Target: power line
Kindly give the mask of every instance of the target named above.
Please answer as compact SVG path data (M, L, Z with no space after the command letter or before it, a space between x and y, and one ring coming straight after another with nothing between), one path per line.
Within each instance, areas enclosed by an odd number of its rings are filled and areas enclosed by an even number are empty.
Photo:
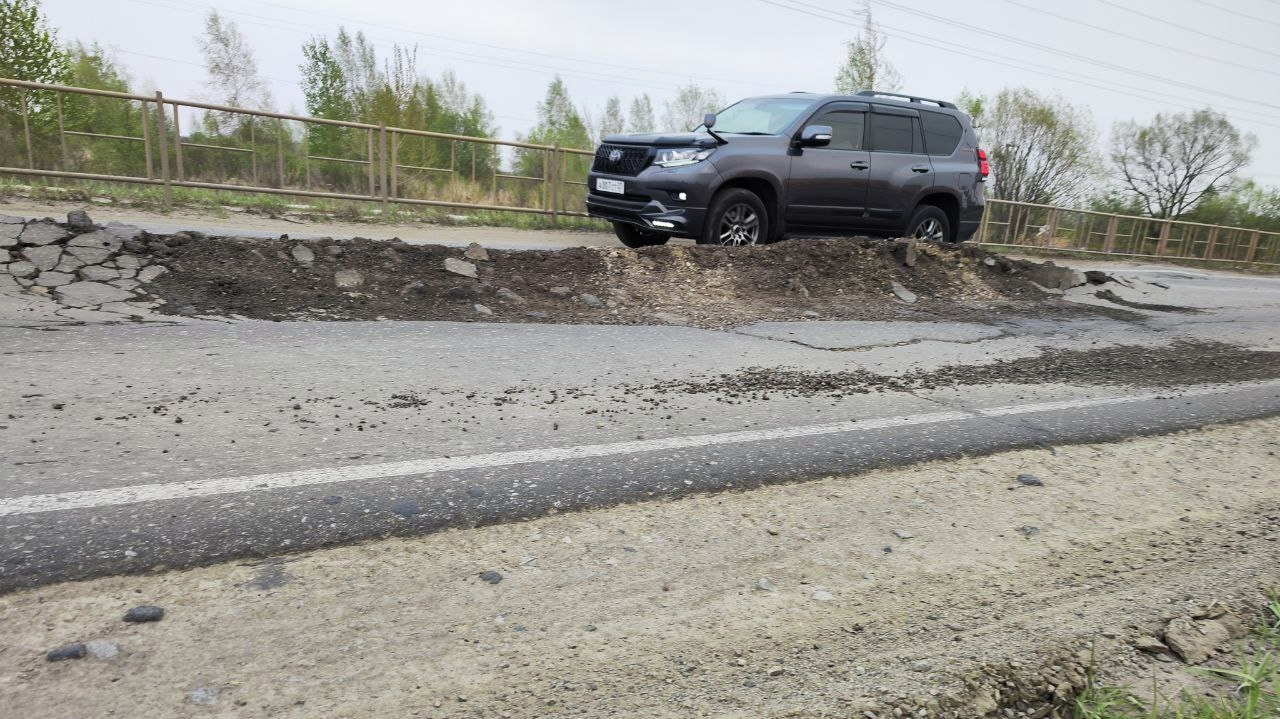
M1133 35L1117 31L1023 3L1016 0L1002 0L1005 2L1026 9L1109 34L1205 60L1272 75L1280 77L1280 72L1224 59L1182 48L1157 42Z
M1084 55L1063 50L1007 34L995 32L957 20L922 11L887 0L878 0L880 4L933 21L974 32L978 36L995 37L1027 47L1096 66L1111 71L1124 73L1174 86L1280 110L1280 105L1265 102L1255 98L1247 98L1146 72L1103 61Z
M1173 22L1157 16L1127 7L1111 0L1095 0L1098 2L1109 6L1144 18L1148 20L1156 22L1207 38L1230 44L1239 48L1247 49L1277 57L1280 57L1280 52L1249 45L1240 44L1234 39L1208 33L1198 29ZM1279 5L1280 0L1271 0Z
M1134 97L1158 103L1165 103L1185 109L1194 110L1202 109L1185 103L1185 98L1143 88L1107 81L1108 85L1097 84L1091 77L1025 60L987 51L975 54L972 47L946 41L879 23L879 27L894 31L885 34L902 39L914 39L924 42L935 49L972 59L1018 70L1025 70L1050 77L1130 97ZM857 28L862 27L839 16L835 12L797 0L788 1L820 10L824 14L780 3L774 0L759 0L764 3L795 12ZM1280 125L1249 118L1236 118L1242 122L1280 129ZM1250 114L1258 113L1232 108L1222 108ZM1163 98L1175 98L1173 102ZM1011 61L1003 62L994 58Z
M1244 13L1229 7L1225 7L1205 0L1195 0L1200 4L1225 12L1231 13L1255 21L1277 26L1280 27L1280 22Z

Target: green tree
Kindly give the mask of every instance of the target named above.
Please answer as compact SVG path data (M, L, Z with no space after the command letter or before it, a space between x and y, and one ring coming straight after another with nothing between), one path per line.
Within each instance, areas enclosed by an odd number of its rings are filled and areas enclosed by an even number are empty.
M66 130L138 138L143 137L142 116L143 108L133 102L109 98L69 94L63 97L64 126ZM111 174L139 173L145 170L142 143L115 139L71 136L63 138L68 152L64 159L69 169ZM107 49L96 43L89 45L77 42L68 49L71 68L71 84L75 86L126 93L130 92L130 78Z
M688 131L702 123L704 114L716 112L724 107L724 100L720 93L714 89L702 88L693 82L680 88L674 98L665 104L663 119L664 129L670 131Z
M549 86L545 98L537 107L538 121L524 141L528 143L582 149L589 148L591 143L589 131L579 112L575 109L563 80L557 75ZM540 150L523 150L518 155L518 167L522 176L541 177L544 171L545 153ZM585 174L588 158L574 155L571 159L569 172Z
M1238 131L1224 115L1205 109L1190 113L1158 114L1148 126L1133 121L1117 123L1113 129L1111 159L1125 187L1136 196L1144 209L1151 216L1162 218L1179 218L1204 197L1225 187L1242 167L1248 164L1257 140L1255 136Z
M630 106L627 124L627 131L631 133L651 133L656 131L656 122L652 102L647 93L634 98Z
M1251 179L1233 184L1225 191L1206 192L1194 208L1183 216L1187 220L1209 224L1234 226L1269 231L1280 231L1280 188L1261 186Z
M355 112L348 94L348 84L344 72L326 38L315 37L302 44L304 62L300 67L302 78L302 88L308 115L333 120L349 121L354 118ZM308 150L311 155L331 157L340 156L344 149L342 127L311 124L307 134Z
M0 0L0 77L51 84L67 84L71 78L71 62L65 50L58 44L55 32L41 15L39 0ZM57 143L56 99L53 93L9 88L0 88L0 156L0 161L9 164L27 165L26 135L29 129L32 142L32 154L38 157L49 156L50 148ZM25 130L23 118L24 111L27 117Z
M606 136L625 132L626 122L623 112L621 99L615 95L607 99L599 127L599 133L602 138Z
M1098 164L1095 146L1097 132L1088 109L1071 105L1060 97L1042 95L1028 88L1005 88L992 98L963 96L959 102L972 117L983 147L987 148L994 171L990 185L993 197L1005 200L1043 204L1073 204L1083 196L1097 172Z
M863 29L855 39L846 44L846 58L835 78L836 93L853 94L861 90L871 89L894 93L901 88L901 77L887 57L885 51L886 39L873 18L870 0L866 0L861 14L864 18Z
M214 9L206 18L204 35L196 38L204 59L207 73L206 86L212 102L236 108L268 110L272 102L265 82L258 73L257 64L250 46L234 22L222 18ZM212 112L205 115L206 131L215 134L226 134L233 131L242 131L246 122L245 118L231 113Z

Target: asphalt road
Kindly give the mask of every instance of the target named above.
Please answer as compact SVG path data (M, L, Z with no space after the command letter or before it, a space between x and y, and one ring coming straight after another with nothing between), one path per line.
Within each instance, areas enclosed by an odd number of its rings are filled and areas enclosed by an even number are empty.
M522 519L557 511L766 484L1009 448L1102 440L1280 413L1280 382L1152 390L1052 384L986 386L813 398L778 396L729 404L712 395L664 395L641 388L668 377L760 367L895 372L1119 343L1163 345L1181 338L1211 339L1261 349L1280 349L1280 280L1147 267L1130 276L1169 285L1155 299L1205 308L1199 315L1157 314L1139 324L1109 320L1025 320L997 323L766 323L725 332L676 327L617 327L386 322L302 323L183 321L130 324L39 322L0 315L0 407L0 592L66 579L185 566L384 536Z

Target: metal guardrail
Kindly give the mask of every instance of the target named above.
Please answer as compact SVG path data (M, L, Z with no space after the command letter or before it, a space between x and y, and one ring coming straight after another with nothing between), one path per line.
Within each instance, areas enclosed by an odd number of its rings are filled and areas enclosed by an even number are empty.
M999 200L988 200L982 224L975 240L986 245L1043 250L1054 250L1123 257L1231 262L1280 267L1280 232L1267 232L1253 229L1146 217L1132 216Z
M287 196L530 213L557 216L585 217L586 173L593 151L227 107L214 104L100 90L0 79L0 120L13 111L12 96L17 95L22 133L0 132L0 174L145 184L163 188L166 204L174 187L261 193ZM1226 261L1280 267L1280 233L989 199L976 241L993 246L1141 258ZM104 132L94 126L69 126L67 104L105 103L137 114L136 135ZM182 134L182 109L202 112L235 131ZM531 154L541 174L525 175L503 169L502 152ZM118 148L113 164L103 160L107 145ZM312 152L319 145L344 153Z
M593 151L260 111L154 96L0 79L0 90L20 94L21 138L0 132L1 174L145 184L163 187L167 203L174 187L261 193L290 196L529 213L557 216L585 217L585 171L573 172L591 161ZM70 98L90 98L94 103L122 103L139 118L136 136L98 132L93 127L69 129L65 106ZM101 143L140 144L142 150L130 171L89 171ZM209 113L236 132L203 139L199 133L182 134L183 109ZM537 155L533 164L542 168L540 177L503 171L501 151ZM332 143L351 152L346 156L312 154L312 137L327 131L339 139ZM448 166L414 163L412 158L444 154L447 147ZM433 149L402 159L407 144L428 142ZM42 106L45 115L57 118L42 128L32 120ZM88 142L89 149L73 153L71 141ZM353 172L340 168L361 168L359 183Z

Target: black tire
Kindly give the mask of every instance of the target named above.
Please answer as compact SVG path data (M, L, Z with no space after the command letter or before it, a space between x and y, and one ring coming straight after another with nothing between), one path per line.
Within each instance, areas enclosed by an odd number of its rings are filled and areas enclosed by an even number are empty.
M757 195L747 189L732 188L718 193L713 200L708 212L703 233L697 240L697 244L735 246L765 244L770 236L769 218L764 204Z
M949 220L945 212L936 206L928 205L922 205L916 209L907 225L906 237L935 242L951 242L953 238Z
M650 246L664 245L670 239L669 235L621 222L613 222L614 233L622 243L629 248L638 248Z

